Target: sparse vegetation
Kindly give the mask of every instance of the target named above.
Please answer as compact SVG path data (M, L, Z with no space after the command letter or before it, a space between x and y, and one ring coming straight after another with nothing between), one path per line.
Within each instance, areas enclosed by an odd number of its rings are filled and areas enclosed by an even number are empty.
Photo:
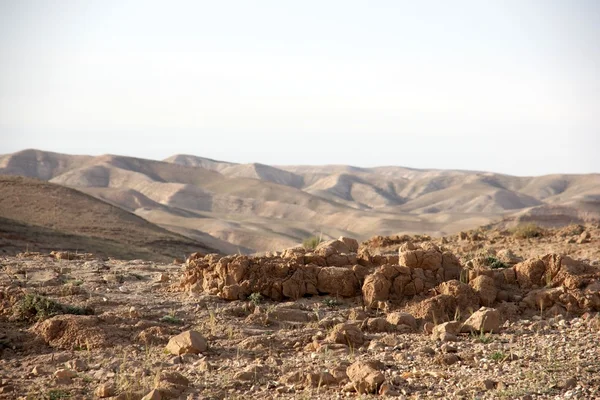
M94 313L92 309L62 304L41 295L29 293L18 304L17 314L18 312L19 319L29 321L38 321L46 319L59 314L88 315L92 315Z
M494 339L494 336L493 338L492 333L487 333L487 334L482 331L481 331L477 334L473 334L474 337L476 341L481 342L479 343L487 344L491 343Z
M497 361L501 361L505 359L506 358L506 354L500 351L495 351L497 352L492 353L490 357L491 360Z
M515 237L523 239L541 237L543 232L541 228L537 225L533 223L529 223L527 224L521 224L513 228L511 232Z
M253 293L248 296L248 300L254 304L254 305L258 305L262 303L264 299L260 292L256 292L254 293Z
M486 265L487 265L492 269L500 269L507 268L507 266L505 263L493 256L490 256L486 257Z
M49 400L54 400L67 399L71 397L69 393L67 391L59 389L55 389L48 391L47 396Z
M341 304L337 299L333 298L327 298L322 301L322 303L326 306L330 308L334 308L340 305Z
M170 314L164 316L159 320L162 322L163 322L176 325L181 324L183 321L179 318L174 315Z
M303 241L303 247L308 250L314 250L322 241L322 237L312 236Z

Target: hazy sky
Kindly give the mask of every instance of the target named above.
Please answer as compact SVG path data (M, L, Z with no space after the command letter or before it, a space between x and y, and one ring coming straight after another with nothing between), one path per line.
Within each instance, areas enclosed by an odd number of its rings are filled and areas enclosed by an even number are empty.
M420 168L448 168L486 170L522 175L562 172L600 172L600 2L595 0L401 1L317 1L303 0L191 1L107 0L55 1L0 0L0 154L31 148L78 154L120 154L160 160L178 152L231 161L277 164L349 164L361 166L398 165Z

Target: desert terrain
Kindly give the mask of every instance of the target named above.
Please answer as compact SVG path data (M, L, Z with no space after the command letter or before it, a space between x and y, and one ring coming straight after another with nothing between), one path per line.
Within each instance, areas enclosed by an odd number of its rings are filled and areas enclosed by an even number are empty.
M341 165L311 166L272 166L260 164L237 164L188 155L176 155L160 161L113 155L93 156L78 156L34 150L25 150L17 153L0 156L0 174L25 176L72 188L135 214L156 225L216 249L225 254L275 251L296 245L311 236L329 239L345 236L366 240L373 236L418 233L441 236L501 221L508 227L527 221L549 227L573 223L580 224L596 220L600 217L600 175L553 175L534 177L520 177L477 171L429 170L394 167L361 168Z
M15 256L0 256L0 398L5 399L281 399L391 398L406 399L591 399L600 397L600 225L589 224L550 229L525 224L513 229L487 227L435 238L425 235L375 236L362 243L347 237L255 256L193 253L184 261L122 260L72 252L23 252Z

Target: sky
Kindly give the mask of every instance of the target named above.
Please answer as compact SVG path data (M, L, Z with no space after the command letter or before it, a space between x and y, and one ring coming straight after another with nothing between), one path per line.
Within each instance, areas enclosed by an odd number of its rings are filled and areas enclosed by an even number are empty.
M416 1L402 0L239 1L65 0L60 1L0 0L0 155L30 148L73 154L116 154L161 160L175 154L188 154L228 161L273 164L347 164L366 167L392 165L420 168L465 169L524 175L600 172L600 2L593 0Z

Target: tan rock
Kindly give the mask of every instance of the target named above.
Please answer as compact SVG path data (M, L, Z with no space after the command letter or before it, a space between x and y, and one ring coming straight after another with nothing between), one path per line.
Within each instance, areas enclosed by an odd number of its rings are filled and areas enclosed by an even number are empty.
M79 359L75 359L69 361L65 363L65 368L70 369L78 372L82 372L88 370L88 366L86 362L83 360Z
M337 381L331 373L327 372L321 372L317 373L310 373L306 375L305 381L307 386L316 387L326 386L331 385L336 385Z
M391 286L391 282L385 276L385 275L379 272L376 272L367 276L362 287L362 290L365 306L372 308L376 308L379 302L388 300Z
M475 309L479 307L479 298L473 289L473 288L468 285L457 280L449 280L451 281L444 282L436 287L439 294L451 296L455 299L456 304L461 311L464 312L470 309Z
M359 245L357 240L352 238L342 236L337 240L342 242L346 245L350 252L355 253L359 250L358 249Z
M102 383L104 384L100 384L95 390L94 393L97 397L102 398L111 397L115 395L115 388L113 384L109 383Z
M359 347L364 344L365 339L363 332L359 328L354 325L347 323L340 323L342 324L335 325L331 332L327 337L328 342L343 344L353 348Z
M320 293L350 297L356 296L359 292L359 283L352 269L343 267L326 267L320 269L317 278L317 288Z
M494 279L488 276L484 275L479 275L468 284L472 287L479 297L481 305L486 306L492 306L496 300L496 298L498 291L495 284Z
M155 387L160 393L161 399L179 398L180 394L189 386L189 381L186 377L175 371L162 371L156 375L154 382Z
M349 366L346 372L356 392L362 394L377 393L380 387L383 383L385 379L383 373L380 371L384 369L383 363L377 361L357 361Z
M450 353L445 353L447 354L442 354L437 357L436 356L436 360L439 364L446 365L452 365L459 361L460 361L460 359L456 354Z
M411 314L403 312L393 312L386 315L386 320L390 323L394 325L405 325L410 327L411 329L416 331L417 327L417 323L415 318Z
M163 400L163 398L161 395L160 391L156 389L154 389L151 391L142 398L142 400Z
M500 329L500 313L495 309L486 307L482 307L470 316L465 322L461 330L463 332L492 332L497 333Z
M388 332L393 332L397 330L397 325L390 323L386 319L381 317L375 318L369 318L365 320L361 326L362 329L371 332L375 333Z
M576 242L579 244L581 244L586 243L590 241L591 235L588 231L583 231L577 240Z
M437 340L447 341L449 335L455 336L459 334L461 330L461 323L457 321L449 321L451 322L446 322L435 326L432 331L431 338Z
M515 271L517 280L520 287L525 289L530 288L533 286L541 286L543 277L545 273L546 267L543 261L539 259L530 259L523 262L519 263L514 266L514 271Z
M166 350L172 354L179 355L190 353L197 354L206 351L208 347L206 339L198 332L189 330L191 331L186 331L176 336L172 337L166 347Z
M57 381L68 382L70 382L73 378L77 376L77 374L75 371L68 369L59 369L55 371L54 376Z

